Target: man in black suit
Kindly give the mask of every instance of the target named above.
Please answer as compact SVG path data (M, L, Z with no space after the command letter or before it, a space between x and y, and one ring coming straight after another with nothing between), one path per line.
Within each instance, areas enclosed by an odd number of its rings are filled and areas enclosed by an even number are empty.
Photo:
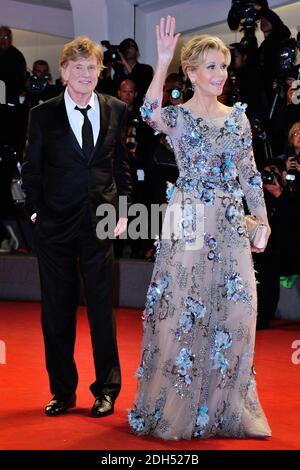
M119 195L129 197L130 187L130 177L123 140L125 135L126 105L115 98L93 92L103 67L101 47L86 37L80 37L65 45L60 61L62 77L67 86L62 94L32 109L30 114L29 131L22 174L27 210L35 224L34 232L35 244L39 264L42 298L42 326L45 344L46 362L53 397L44 410L48 416L56 416L75 406L78 376L74 358L74 349L79 286L78 265L82 274L92 341L96 379L89 388L96 399L90 414L95 417L101 417L113 413L115 400L120 390L120 370L111 300L113 258L111 238L97 237L96 227L100 218L95 215L98 207L105 203L116 208ZM118 237L126 228L127 218L120 218L114 230L114 235Z

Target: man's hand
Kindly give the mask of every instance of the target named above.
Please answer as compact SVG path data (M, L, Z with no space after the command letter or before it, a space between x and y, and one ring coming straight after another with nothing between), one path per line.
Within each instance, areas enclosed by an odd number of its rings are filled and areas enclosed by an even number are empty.
M114 234L116 237L121 235L127 228L128 219L127 218L123 218L121 217L118 221L116 228L114 230Z

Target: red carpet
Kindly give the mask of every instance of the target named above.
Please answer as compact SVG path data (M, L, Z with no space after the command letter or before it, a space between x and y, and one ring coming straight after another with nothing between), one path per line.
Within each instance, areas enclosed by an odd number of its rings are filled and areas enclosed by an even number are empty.
M40 305L35 303L0 302L0 342L2 353L0 359L0 450L88 450L147 449L158 450L214 450L259 449L263 450L300 449L300 435L299 431L300 413L300 365L294 365L291 360L292 352L292 341L300 339L300 322L275 321L270 330L259 331L257 336L255 361L260 398L270 423L274 436L266 440L252 440L215 439L174 442L162 442L152 438L139 438L131 434L127 422L127 409L132 405L135 394L136 381L134 374L138 364L142 326L139 311L131 309L117 309L118 337L121 361L123 384L122 391L116 403L115 415L98 420L87 416L94 399L87 388L94 378L89 331L84 308L79 308L76 354L76 358L79 374L78 407L63 416L53 418L45 417L43 409L50 397L47 374L45 370L43 344L39 318ZM6 352L6 364L1 364L4 360L4 352Z

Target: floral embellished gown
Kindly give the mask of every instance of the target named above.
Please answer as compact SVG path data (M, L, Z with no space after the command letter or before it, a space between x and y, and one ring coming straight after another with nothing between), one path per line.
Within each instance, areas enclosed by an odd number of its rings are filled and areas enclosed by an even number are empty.
M176 440L217 436L238 437L266 437L272 434L258 398L254 374L253 361L256 321L256 284L249 240L244 220L243 195L251 213L263 219L267 219L260 175L257 171L252 151L251 131L245 112L245 105L235 104L226 117L209 120L194 116L184 105L172 106L161 109L157 101L146 101L141 109L143 119L155 129L168 135L174 151L180 174L176 184L168 189L169 199L161 238L158 243L153 274L147 295L144 317L144 332L140 365L136 373L139 381L136 403L129 412L129 423L135 433ZM175 221L169 216L175 206Z

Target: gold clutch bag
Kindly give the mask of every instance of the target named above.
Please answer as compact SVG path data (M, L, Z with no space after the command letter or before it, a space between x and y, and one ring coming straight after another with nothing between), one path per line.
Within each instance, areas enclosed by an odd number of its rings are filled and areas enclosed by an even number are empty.
M246 215L245 218L248 233L250 242L251 245L256 247L257 248L264 248L266 244L267 228L267 226L261 222L258 218L252 215Z

